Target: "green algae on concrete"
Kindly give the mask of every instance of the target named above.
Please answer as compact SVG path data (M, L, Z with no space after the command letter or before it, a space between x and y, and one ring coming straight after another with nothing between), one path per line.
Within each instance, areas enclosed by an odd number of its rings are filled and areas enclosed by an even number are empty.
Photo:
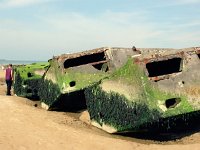
M183 67L184 71L176 73L168 74L161 76L155 77L156 80L152 80L148 75L146 65L150 59L145 59L138 63L138 59L131 59L121 68L113 72L113 74L107 78L85 90L86 101L92 124L110 133L121 132L149 130L158 130L161 128L167 130L180 124L177 122L186 123L182 126L186 126L192 117L197 116L194 112L198 112L200 103L195 105L195 107L191 98L191 92L185 92L188 87L192 87L198 83L194 83L188 76L193 72L194 79L199 77L197 68L200 63L194 51L189 57L194 57L194 62L189 61L185 64L185 59L187 59L188 51L186 51L181 53L184 63L179 67ZM173 59L173 57L179 57L179 51L177 55L163 56L154 60L158 62L169 59ZM200 92L195 98L196 101L199 101ZM179 84L187 82L191 84L185 85ZM189 67L194 68L194 70L190 70ZM159 82L159 77L162 77Z
M39 63L35 63L24 65L20 65L15 67L14 72L15 76L14 87L14 93L19 96L26 97L32 99L39 99L39 93L38 93L40 86L41 81L43 76L45 72L47 67L48 67L48 62L43 62Z
M184 127L191 123L191 117L199 120L198 115L200 112L200 75L199 71L200 62L199 55L200 51L195 48L179 49L153 49L119 48L101 48L72 54L65 54L54 57L49 61L49 65L44 75L36 73L38 66L29 66L16 69L16 77L15 90L17 95L28 97L36 97L40 99L42 107L48 110L62 109L66 111L77 111L88 108L92 124L110 133L120 132L139 131L150 130L155 131L160 128L167 130L179 126Z
M53 107L60 107L60 109L71 109L75 110L78 109L85 108L85 102L81 102L84 98L83 99L84 96L82 91L89 86L105 77L107 75L103 72L95 73L91 73L87 72L83 73L78 71L74 71L73 69L68 69L64 71L58 67L58 65L56 61L52 60L50 63L50 67L46 73L42 86L40 91L42 106L49 110L52 109L57 109ZM60 106L55 106L58 105Z
M131 56L134 54L132 49L108 48L100 48L96 49L77 53L71 54L65 54L57 56L50 60L50 66L45 74L42 90L40 91L41 97L42 107L48 110L59 109L64 109L70 111L74 111L82 109L86 109L86 105L84 91L89 87L97 83L103 79L109 76L111 72L122 65L127 60L127 56ZM120 58L121 61L117 61L118 59L114 59L121 56L117 53L123 53L122 58ZM116 61L116 63L113 62Z

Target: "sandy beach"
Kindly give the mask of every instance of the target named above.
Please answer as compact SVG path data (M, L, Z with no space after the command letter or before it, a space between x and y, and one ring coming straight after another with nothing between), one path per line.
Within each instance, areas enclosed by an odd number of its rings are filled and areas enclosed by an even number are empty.
M15 96L5 96L6 86L4 80L4 73L1 69L0 74L0 136L0 149L3 150L72 150L88 150L92 149L97 150L142 150L169 150L187 150L191 149L194 150L198 150L200 146L200 133L195 133L178 140L165 142L161 142L150 140L146 140L138 139L134 137L127 137L116 135L112 135L98 129L94 127L89 124L89 118L87 112L74 114L72 113L49 111L44 110L37 106L38 102L33 102L27 99Z

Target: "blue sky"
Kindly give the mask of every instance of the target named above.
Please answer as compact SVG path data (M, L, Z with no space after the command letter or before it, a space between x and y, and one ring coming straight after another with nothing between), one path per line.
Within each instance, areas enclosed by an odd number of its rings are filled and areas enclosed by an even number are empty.
M199 46L200 36L200 0L0 0L0 59L35 60L47 60L56 55L92 49L105 46L112 47L132 47L133 45L137 47L158 47L162 48L166 47L173 48L182 48L186 47Z

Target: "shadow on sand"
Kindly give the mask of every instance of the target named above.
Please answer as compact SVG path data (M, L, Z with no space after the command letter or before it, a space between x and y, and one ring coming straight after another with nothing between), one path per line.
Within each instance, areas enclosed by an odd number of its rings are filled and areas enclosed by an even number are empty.
M146 140L152 140L162 142L174 140L177 140L193 134L196 133L200 132L200 111L194 111L194 112L183 114L172 117L161 119L157 122L155 122L148 124L142 126L141 129L142 129L141 132L136 132L118 133L117 135L125 136L126 137L131 137Z

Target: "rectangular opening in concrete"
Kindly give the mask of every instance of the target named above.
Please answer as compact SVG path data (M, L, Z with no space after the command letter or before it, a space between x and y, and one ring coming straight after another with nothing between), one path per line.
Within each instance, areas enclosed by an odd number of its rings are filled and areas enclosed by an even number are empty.
M153 77L165 75L175 73L181 72L182 70L182 58L171 58L171 59L160 61L151 62L146 64L147 72L148 70L149 77Z
M197 54L199 59L200 59L200 54Z
M79 66L89 64L93 66L95 68L99 70L102 70L104 64L108 62L108 60L107 60L104 52L99 52L101 53L95 53L91 54L78 57L70 59L67 59L64 63L64 68L67 68Z
M167 99L165 102L166 109L167 108L174 108L181 102L181 98L170 98L172 99Z

